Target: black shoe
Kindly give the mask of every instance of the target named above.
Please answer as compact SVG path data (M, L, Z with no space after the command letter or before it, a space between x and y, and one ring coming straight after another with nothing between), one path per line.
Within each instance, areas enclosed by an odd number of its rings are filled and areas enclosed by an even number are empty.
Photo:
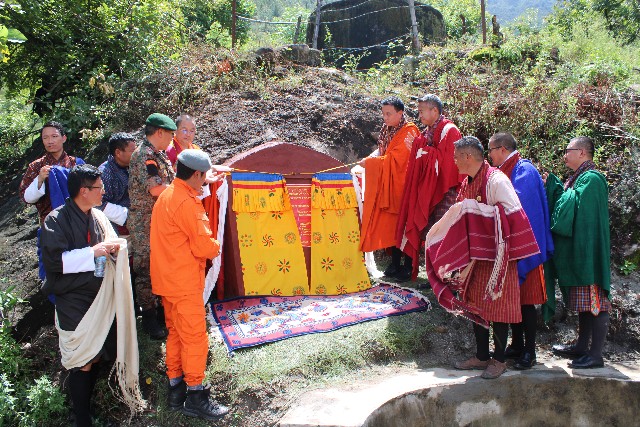
M552 348L552 350L555 354L571 358L575 358L583 356L586 354L586 351L581 351L577 349L575 345L556 344Z
M399 270L395 277L398 281L403 282L411 280L412 272L413 271L408 268L403 266Z
M514 346L510 345L508 345L505 350L504 355L505 358L510 359L519 359L522 355L522 350L520 349L514 348Z
M143 329L152 339L157 340L161 340L167 338L167 330L158 323L156 309L152 308L153 309L143 310L142 313L142 325Z
M384 276L390 278L394 278L399 271L400 271L400 267L393 264L391 264L383 271Z
M182 409L184 405L187 395L187 387L185 382L181 380L181 382L174 386L169 385L168 390L167 401L167 405L170 411L176 411Z
M428 281L424 283L417 283L417 284L416 288L419 290L427 290L431 289L431 286L429 282Z
M601 368L605 365L602 358L594 358L587 354L586 354L581 357L570 362L568 366L573 369L582 369Z
M183 414L193 417L197 417L212 420L221 418L229 412L229 408L210 399L210 386L206 386L203 390L187 390L187 397L182 410Z
M514 368L520 370L525 370L529 369L535 365L536 363L536 355L528 352L523 352L522 357L518 359L514 365Z

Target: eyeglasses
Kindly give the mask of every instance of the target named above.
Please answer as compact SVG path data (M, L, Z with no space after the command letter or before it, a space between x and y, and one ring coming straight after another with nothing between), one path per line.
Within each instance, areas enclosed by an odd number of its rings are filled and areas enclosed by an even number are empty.
M580 151L583 149L581 148L568 148L564 149L564 154L568 154L569 151Z
M492 152L490 151L497 149L502 148L502 146L497 146L492 148L490 147L488 148L488 152Z
M85 186L85 188L92 189L100 189L104 190L104 186Z
M184 134L194 134L197 132L194 130L180 129L179 131Z

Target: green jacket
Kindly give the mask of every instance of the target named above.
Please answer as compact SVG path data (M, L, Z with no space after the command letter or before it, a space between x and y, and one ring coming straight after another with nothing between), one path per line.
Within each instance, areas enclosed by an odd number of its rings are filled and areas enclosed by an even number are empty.
M569 287L597 284L609 295L611 274L610 267L610 238L608 204L608 188L606 179L599 171L587 170L580 175L572 188L564 190L562 182L553 174L549 175L546 182L546 188L551 216L551 229L554 241L555 251L551 264L546 266L548 302L543 309L546 321L555 310L555 281L557 281L566 300Z

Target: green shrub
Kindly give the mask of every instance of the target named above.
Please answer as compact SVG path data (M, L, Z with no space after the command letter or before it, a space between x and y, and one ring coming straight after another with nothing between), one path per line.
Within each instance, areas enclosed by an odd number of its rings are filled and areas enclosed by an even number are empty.
M52 383L46 375L44 375L35 380L35 384L30 386L26 391L26 399L27 407L25 412L20 421L20 424L26 426L51 424L55 422L54 420L58 419L60 414L64 413L67 409L65 405L65 398L58 387Z
M18 399L15 394L15 390L13 385L6 373L2 373L0 376L0 426L6 425L10 425L15 422L15 418L17 417L16 408L16 402Z
M15 159L21 156L30 145L33 137L37 133L41 123L40 118L32 112L26 96L16 96L8 99L3 96L0 99L0 109L4 112L0 116L0 162L6 160L15 163Z

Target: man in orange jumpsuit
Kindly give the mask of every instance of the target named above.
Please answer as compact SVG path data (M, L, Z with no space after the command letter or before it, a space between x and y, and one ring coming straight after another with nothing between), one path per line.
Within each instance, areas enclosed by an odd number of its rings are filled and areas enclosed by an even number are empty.
M208 155L201 150L187 149L178 154L176 179L161 194L153 207L150 238L151 256L150 262L153 293L162 297L168 334L166 346L166 362L169 381L168 406L172 410L181 410L185 415L209 419L221 418L230 410L210 398L210 387L203 384L208 348L203 295L206 260L215 257L219 253L220 245L213 237L204 208L198 197L201 193L212 165Z
M361 251L366 252L391 247L392 263L384 272L385 276L405 280L410 278L412 269L411 258L406 257L404 267L400 265L402 252L395 245L395 232L400 208L412 141L419 135L419 130L415 124L406 120L403 101L396 97L390 97L382 101L382 112L384 124L381 129L378 141L378 148L373 154L359 162L365 169L365 190L361 236Z

